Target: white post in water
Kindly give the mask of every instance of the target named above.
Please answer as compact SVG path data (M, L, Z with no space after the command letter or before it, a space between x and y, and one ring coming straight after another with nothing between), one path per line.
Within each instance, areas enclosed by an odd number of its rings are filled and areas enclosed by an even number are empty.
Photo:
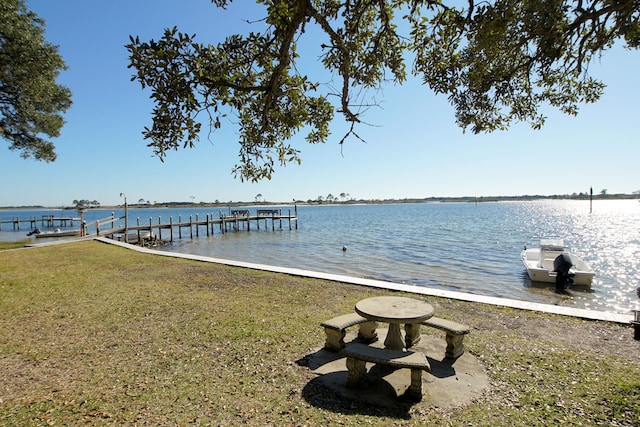
M634 339L636 340L640 340L640 310L632 310L633 314L634 314L634 318L631 323L634 327ZM636 292L636 296L640 299L640 286L638 286L635 291Z
M124 198L124 204L125 220L125 224L124 239L125 243L128 243L128 208L126 196L124 193L120 193L120 196Z

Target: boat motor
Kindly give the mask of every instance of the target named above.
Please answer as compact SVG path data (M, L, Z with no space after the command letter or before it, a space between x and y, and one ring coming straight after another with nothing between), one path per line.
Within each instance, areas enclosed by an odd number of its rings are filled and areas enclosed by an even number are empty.
M556 274L556 292L561 293L566 288L573 284L573 277L575 276L571 271L573 264L571 258L568 254L563 253L558 256L554 259L554 271Z
M27 236L37 235L41 233L41 231L40 229L36 227L35 229L28 233L27 232Z

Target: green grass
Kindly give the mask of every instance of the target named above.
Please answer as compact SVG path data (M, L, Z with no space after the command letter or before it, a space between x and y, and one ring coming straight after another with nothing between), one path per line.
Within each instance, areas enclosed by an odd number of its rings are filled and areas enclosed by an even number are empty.
M386 409L343 400L314 380L315 374L295 362L321 346L325 337L319 322L350 311L357 300L388 292L351 285L151 255L90 241L0 253L0 425L310 425L556 425L640 425L640 348L628 326L540 314L429 297L438 312L475 328L465 340L467 349L484 364L492 382L492 388L467 407L450 410L433 409L418 405Z
M23 239L25 240L15 241L0 241L0 251L13 249L22 248L27 244L31 242L31 240L27 239Z

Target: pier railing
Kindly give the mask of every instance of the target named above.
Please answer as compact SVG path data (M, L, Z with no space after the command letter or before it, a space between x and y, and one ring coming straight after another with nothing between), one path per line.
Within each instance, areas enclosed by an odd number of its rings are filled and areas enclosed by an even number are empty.
M157 223L151 216L145 224L137 217L134 224L128 224L125 231L125 226L115 226L116 222L124 218L109 217L96 223L95 231L86 235L92 235L114 237L127 232L132 237L137 237L137 242L149 238L163 240L163 233L169 233L169 241L173 241L177 232L178 238L182 238L184 234L188 234L190 238L199 237L201 233L207 236L213 235L217 227L221 234L242 230L251 231L252 226L260 231L262 223L264 229L268 229L270 224L271 231L275 231L277 223L279 229L283 229L283 221L287 221L289 230L298 228L297 208L293 216L290 211L285 215L279 210L262 210L257 211L253 216L249 210L233 210L228 214L220 211L218 215L208 214L203 218L198 214L189 216L188 220L179 215L176 222L171 215L167 222L163 222L161 217L157 217ZM100 224L112 223L111 229L101 229Z
M111 229L115 229L115 222L123 219L126 217L116 217L113 212L110 216L97 220L89 225L84 224L84 229L82 235L86 235L91 234L101 235L100 228L105 224L111 223ZM95 231L92 233L89 232L88 228L90 225L95 227Z
M3 220L2 224L13 224L14 230L20 230L20 224L28 223L32 229L37 226L37 221L41 221L43 226L53 226L57 223L61 226L73 226L73 221L80 222L82 231L81 236L103 236L116 238L125 233L139 241L146 239L163 239L162 233L169 233L169 240L174 241L174 232L181 238L186 235L199 237L201 232L207 236L213 235L217 227L222 235L230 231L250 230L254 226L257 230L270 228L274 232L277 224L279 229L283 229L283 221L287 221L289 230L298 228L297 206L293 215L289 209L289 213L283 215L281 209L258 209L254 215L247 209L230 210L228 214L220 211L218 215L208 214L202 219L199 214L189 215L188 220L179 215L176 222L171 215L167 222L163 222L161 217L157 217L157 223L151 216L145 224L137 217L134 224L119 225L120 221L126 220L127 216L116 217L114 213L107 217L88 223L83 222L81 218L55 218L51 216L43 216L41 220L36 218Z

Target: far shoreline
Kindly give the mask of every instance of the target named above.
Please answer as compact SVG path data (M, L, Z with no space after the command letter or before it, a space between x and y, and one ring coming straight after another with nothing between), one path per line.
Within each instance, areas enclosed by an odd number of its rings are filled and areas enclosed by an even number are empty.
M596 201L607 200L627 200L640 199L640 192L631 194L599 194L591 196L585 193L566 195L559 195L489 196L439 197L392 199L365 199L333 200L329 201L323 200L300 200L285 202L272 201L202 202L197 203L189 202L178 202L174 201L154 203L129 203L127 207L136 209L151 208L193 208L251 206L306 206L329 205L355 205L378 204L405 204L428 203L476 203L547 200L582 200L587 201L592 200ZM69 206L68 206L22 205L24 206L0 206L0 210L42 210L46 209L57 210L100 209L122 209L124 205Z

